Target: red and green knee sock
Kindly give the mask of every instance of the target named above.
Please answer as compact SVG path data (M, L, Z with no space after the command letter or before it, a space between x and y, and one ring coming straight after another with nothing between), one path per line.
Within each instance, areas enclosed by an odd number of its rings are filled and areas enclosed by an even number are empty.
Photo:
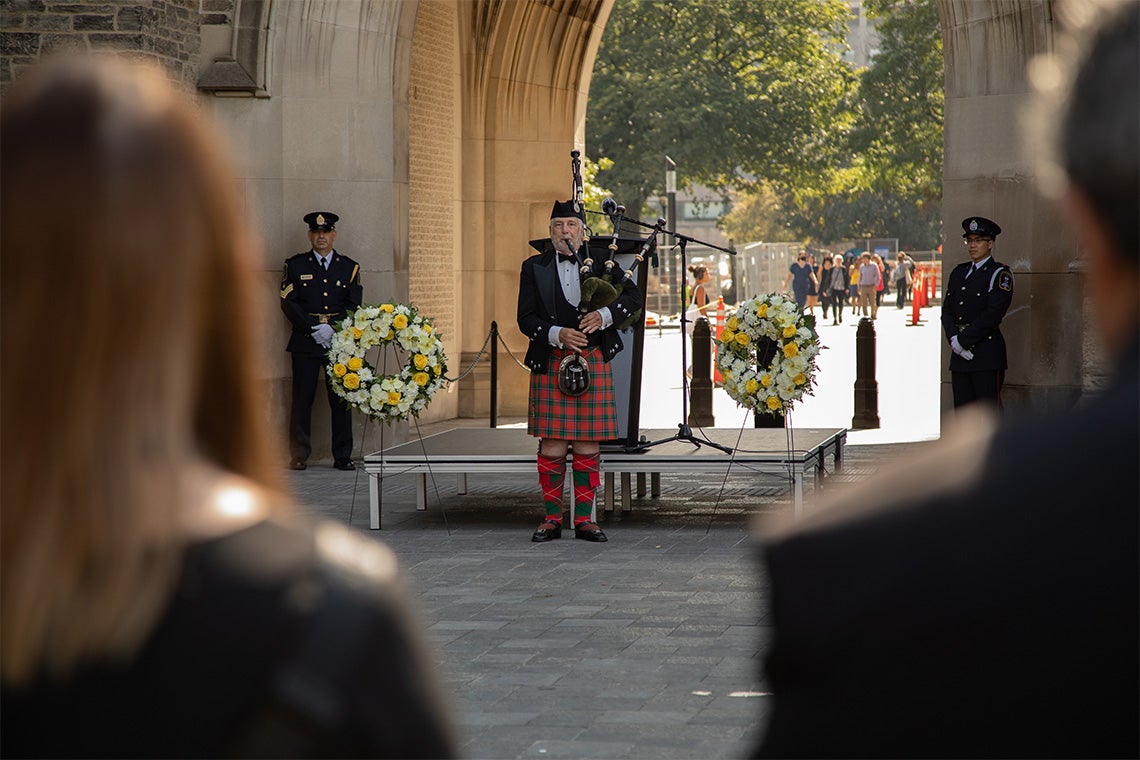
M537 463L539 481L543 496L544 506L547 520L561 525L562 521L563 502L562 498L565 473L566 456L553 458L538 454Z
M600 454L584 455L575 453L572 464L573 468L574 516L573 521L575 526L591 520L594 504L595 492L600 482L599 470L600 464Z

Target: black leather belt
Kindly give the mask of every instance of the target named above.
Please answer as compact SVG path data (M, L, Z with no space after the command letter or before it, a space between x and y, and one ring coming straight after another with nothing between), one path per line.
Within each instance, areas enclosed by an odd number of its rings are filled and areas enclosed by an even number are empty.
M333 319L343 316L344 312L338 312L336 313L309 313L309 315L318 318L320 324L328 324Z

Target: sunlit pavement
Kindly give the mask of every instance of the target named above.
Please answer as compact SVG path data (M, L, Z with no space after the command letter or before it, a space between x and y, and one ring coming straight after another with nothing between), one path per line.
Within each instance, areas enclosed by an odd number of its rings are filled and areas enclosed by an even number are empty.
M911 442L938 438L940 429L939 399L941 327L939 307L921 308L919 324L911 327L911 308L897 309L892 302L880 307L874 326L876 341L879 429L850 431L848 445ZM794 407L790 416L792 428L851 427L854 413L854 388L856 369L856 336L858 319L846 308L842 325L834 325L816 309L817 329L825 349L818 356L817 382L813 392ZM647 330L645 347L640 428L674 428L681 420L682 404L681 391L682 373L680 337L676 329ZM720 388L714 389L713 410L716 428L736 428L753 425L752 414L741 408Z

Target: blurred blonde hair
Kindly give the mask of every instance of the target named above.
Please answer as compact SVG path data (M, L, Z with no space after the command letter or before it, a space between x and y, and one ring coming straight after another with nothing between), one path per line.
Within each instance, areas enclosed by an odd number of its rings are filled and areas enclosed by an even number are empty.
M260 262L239 218L239 207L214 135L158 71L109 61L73 60L46 64L12 86L0 119L0 158L4 172L0 195L0 329L6 358L0 370L0 460L4 465L0 519L0 567L2 574L0 672L7 683L17 684L42 672L65 673L87 659L130 657L160 619L179 576L183 548L189 540L183 521L209 489L209 474L234 473L266 497L279 492L255 364L252 271Z

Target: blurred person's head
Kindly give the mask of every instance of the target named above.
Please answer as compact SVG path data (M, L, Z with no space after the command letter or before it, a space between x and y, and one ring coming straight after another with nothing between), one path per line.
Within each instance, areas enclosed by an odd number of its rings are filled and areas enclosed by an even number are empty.
M1066 3L1062 8L1078 31L1060 43L1058 55L1035 62L1033 75L1040 94L1033 122L1045 115L1056 134L1048 135L1041 152L1046 159L1040 170L1045 194L1060 199L1078 239L1086 269L1086 286L1097 325L1109 349L1119 356L1135 345L1140 327L1140 222L1136 216L1140 204L1140 3L1125 2Z
M42 65L11 86L0 117L0 251L4 360L0 374L0 453L4 466L0 545L2 574L2 673L5 681L17 682L39 671L63 673L86 659L130 656L151 631L177 578L181 549L192 537L228 529L200 513L204 503L232 512L237 522L266 512L274 498L276 455L269 448L264 411L267 381L254 370L260 355L252 341L258 298L250 275L261 264L248 239L217 139L158 72L118 63L83 60Z
M822 263L823 269L830 269L832 264L831 258L824 257Z
M842 266L844 262L844 257L838 254L834 256L834 262L835 266Z
M689 270L694 279L695 283L699 284L709 280L709 275L707 267L703 265L691 265Z

